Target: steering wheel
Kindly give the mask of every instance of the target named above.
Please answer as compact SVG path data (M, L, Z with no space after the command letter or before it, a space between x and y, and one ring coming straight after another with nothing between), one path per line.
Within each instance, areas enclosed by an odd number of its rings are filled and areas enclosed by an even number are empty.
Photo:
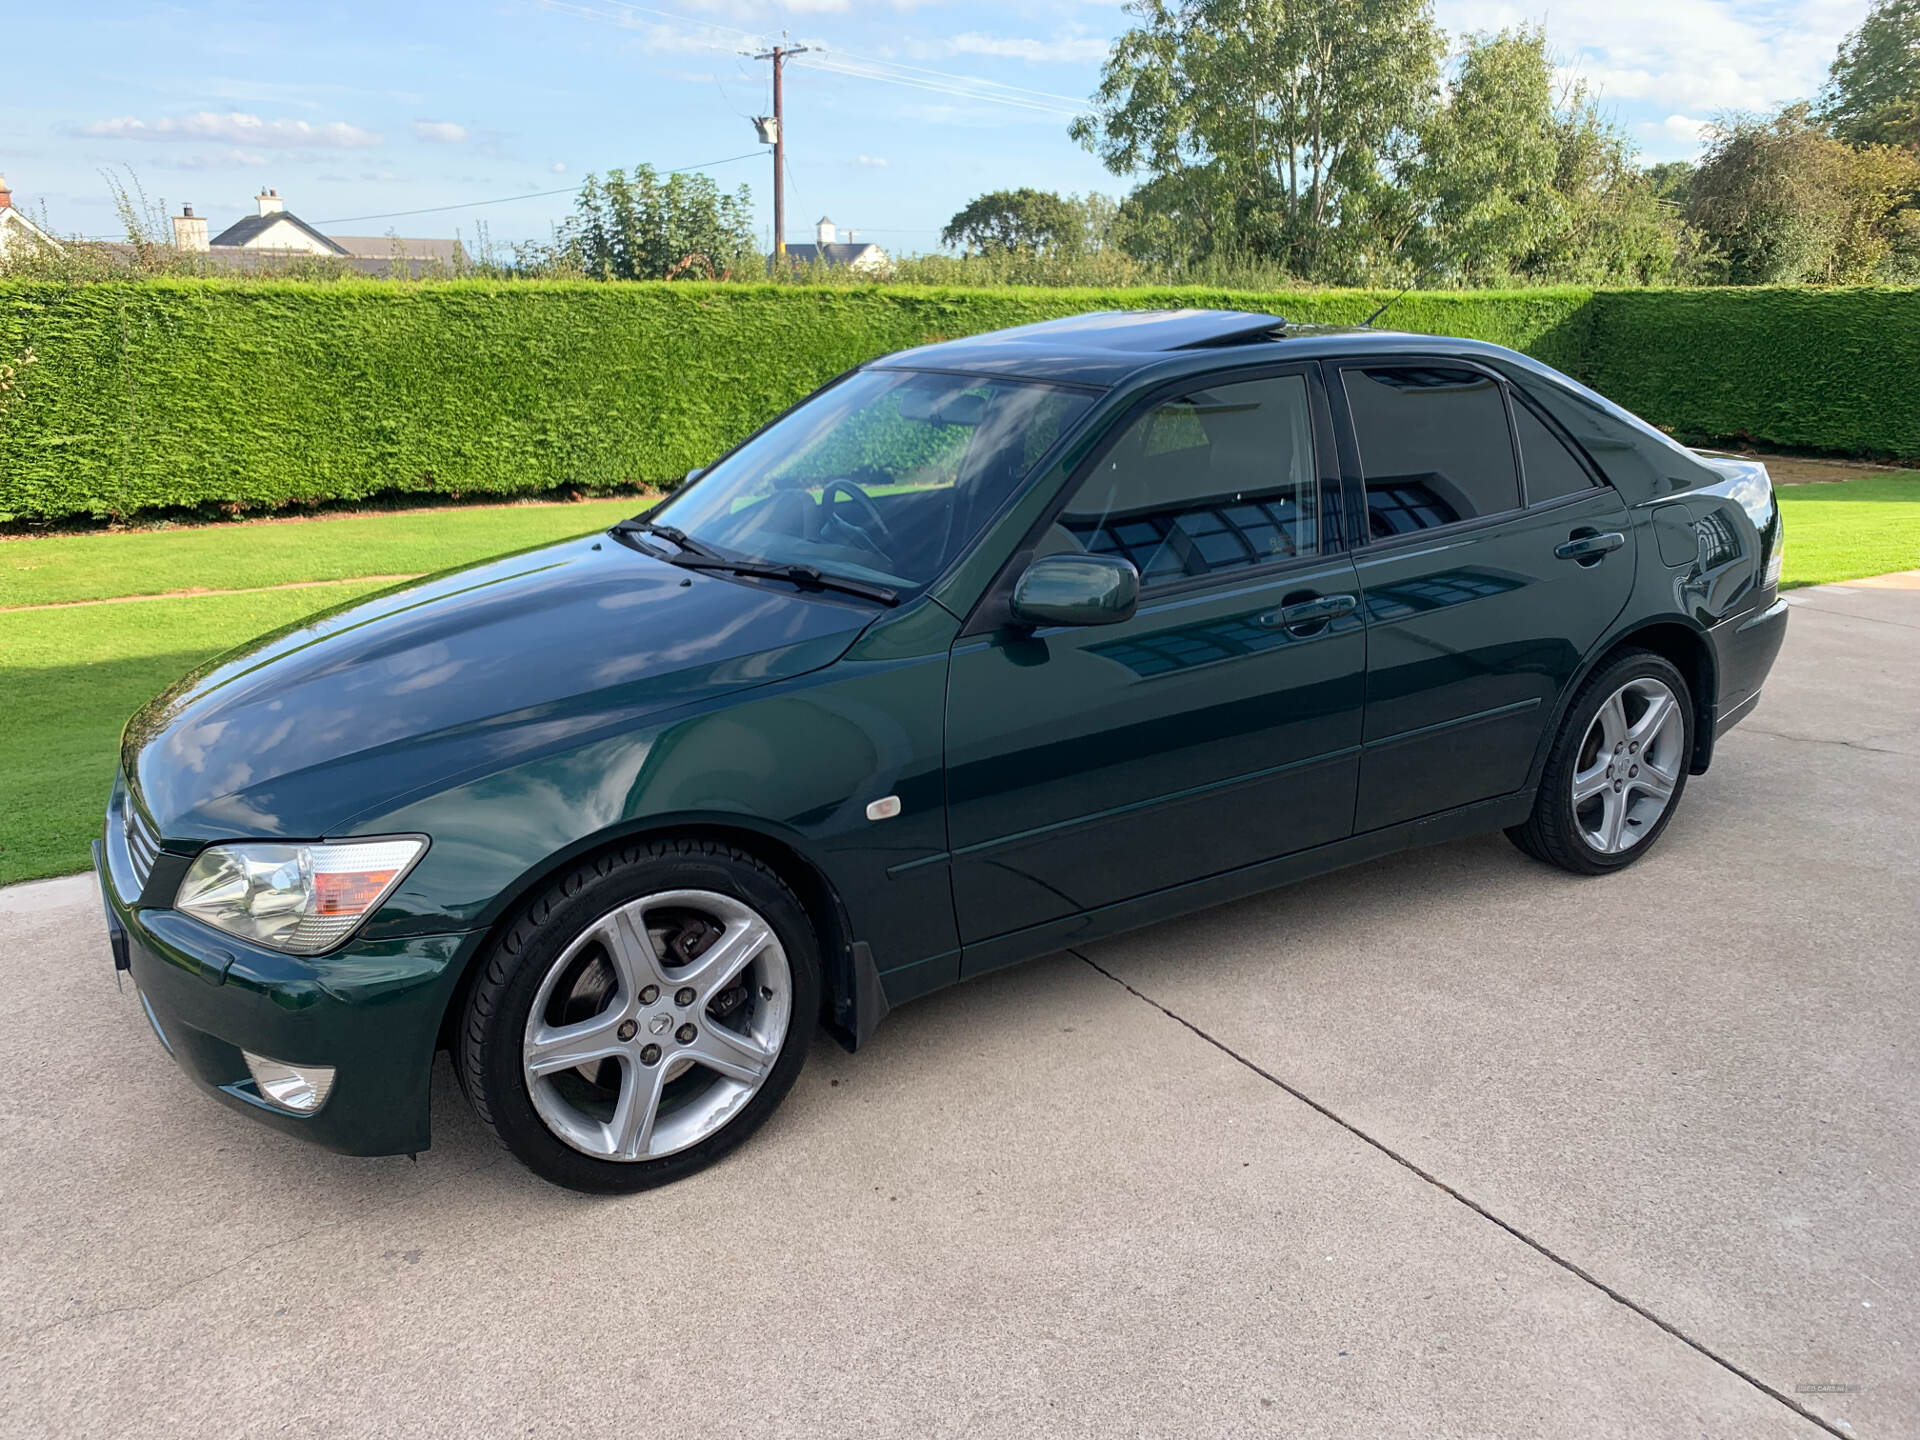
M848 528L875 554L890 561L889 548L895 543L895 539L871 496L854 481L844 478L836 478L826 482L822 487L821 505L827 515ZM836 494L846 495L863 514L866 523L850 520L833 513L836 508L833 498Z

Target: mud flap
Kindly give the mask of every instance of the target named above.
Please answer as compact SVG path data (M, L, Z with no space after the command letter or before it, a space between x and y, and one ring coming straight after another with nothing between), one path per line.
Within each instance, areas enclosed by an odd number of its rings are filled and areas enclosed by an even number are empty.
M830 1028L836 1040L849 1052L855 1051L869 1039L873 1031L889 1012L890 1006L881 983L870 946L865 942L854 942L843 955L841 982L835 986L834 1024Z

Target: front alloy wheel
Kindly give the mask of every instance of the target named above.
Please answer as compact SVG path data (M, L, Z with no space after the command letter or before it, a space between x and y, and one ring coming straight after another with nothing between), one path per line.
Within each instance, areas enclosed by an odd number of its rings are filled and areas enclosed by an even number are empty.
M607 1193L629 1192L668 1182L712 1163L751 1133L783 1098L803 1063L820 1004L820 967L815 936L803 906L783 880L757 857L717 842L681 837L638 842L588 862L560 878L525 907L483 957L466 1004L456 1068L477 1113L518 1158L543 1177L573 1189Z
M586 1154L615 1162L673 1155L717 1133L763 1086L785 1039L791 1015L792 983L786 956L769 923L749 906L730 896L706 890L672 890L627 902L594 922L555 959L534 998L525 1029L522 1070L536 1111L557 1137Z

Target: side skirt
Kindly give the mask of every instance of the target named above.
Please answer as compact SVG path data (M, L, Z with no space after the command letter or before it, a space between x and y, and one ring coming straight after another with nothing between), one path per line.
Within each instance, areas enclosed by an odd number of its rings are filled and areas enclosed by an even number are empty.
M1080 944L1156 923L1309 878L1398 851L1483 834L1523 822L1531 812L1535 792L1530 788L1503 797L1474 803L1205 878L1018 931L963 948L960 973L964 979Z

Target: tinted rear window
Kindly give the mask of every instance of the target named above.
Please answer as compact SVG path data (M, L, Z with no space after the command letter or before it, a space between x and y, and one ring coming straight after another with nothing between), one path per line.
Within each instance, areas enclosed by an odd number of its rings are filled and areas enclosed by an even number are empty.
M1513 408L1525 479L1526 496L1530 505L1591 489L1592 481L1586 469L1555 433L1525 403L1516 403Z
M1384 538L1516 509L1520 502L1520 489L1503 396L1496 382L1472 370L1426 365L1354 368L1342 372L1360 453L1372 536Z

